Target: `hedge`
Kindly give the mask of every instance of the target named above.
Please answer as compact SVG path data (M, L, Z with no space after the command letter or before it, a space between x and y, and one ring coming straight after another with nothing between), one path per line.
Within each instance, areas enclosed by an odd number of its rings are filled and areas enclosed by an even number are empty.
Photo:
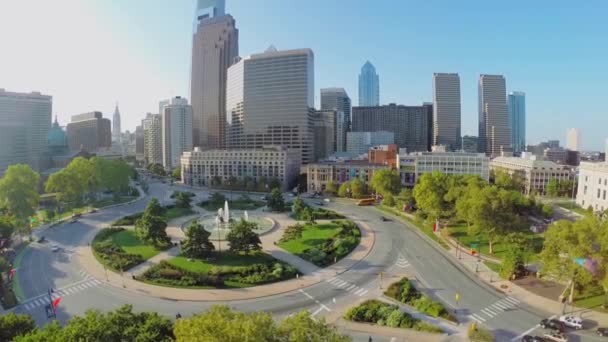
M385 295L406 304L414 307L418 311L433 317L438 317L458 323L457 319L446 309L444 305L434 300L418 291L409 280L409 279L405 277L400 280L390 285L389 288L385 291Z

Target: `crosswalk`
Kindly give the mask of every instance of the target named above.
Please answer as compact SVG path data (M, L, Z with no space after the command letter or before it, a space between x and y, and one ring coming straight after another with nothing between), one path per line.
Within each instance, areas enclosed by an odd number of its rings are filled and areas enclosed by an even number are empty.
M78 293L87 289L97 287L104 283L99 280L88 277L85 279L56 290L51 294L52 299L59 297L64 297ZM22 307L27 311L29 311L41 306L44 305L50 304L51 300L48 294L44 294L29 299L21 303Z
M477 313L469 315L469 318L478 322L478 323L482 323L490 319L492 319L504 312L514 308L521 302L513 297L508 296L482 309Z
M367 294L369 290L366 289L358 286L347 281L341 279L337 277L334 277L325 281L337 288L339 288L352 293L356 295L361 297Z
M402 268L406 268L410 266L410 265L409 261L405 258L405 256L400 253L397 262L394 264L398 267Z

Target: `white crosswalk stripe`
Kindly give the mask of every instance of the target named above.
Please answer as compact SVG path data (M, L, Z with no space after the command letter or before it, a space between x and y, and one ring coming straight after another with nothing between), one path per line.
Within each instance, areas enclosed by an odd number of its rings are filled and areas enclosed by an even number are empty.
M469 314L469 318L470 318L478 322L478 323L482 323L486 321L487 320L482 317L475 314L471 314L470 316Z
M345 289L348 291L349 291L356 287L357 286L353 284L347 288Z
M365 290L359 294L357 295L361 296L363 296L369 291L367 289L363 289Z
M481 309L480 311L485 314L491 318L495 317L496 315L496 314L487 309L483 308L485 309Z
M495 307L499 308L504 311L506 311L510 309L499 302L497 302L492 305L494 307Z
M513 303L503 300L500 301L496 303L498 303L505 306L509 309L510 309L515 306Z
M60 289L56 289L52 295L53 299L70 295L75 294L88 288L93 288L104 284L100 281L95 279L90 278L86 278L80 282L77 282L66 286ZM51 301L48 296L48 294L43 294L27 300L21 303L26 311L32 310L42 305L47 305L51 303Z
M508 301L516 305L520 303L520 301L512 297L505 297L504 300Z

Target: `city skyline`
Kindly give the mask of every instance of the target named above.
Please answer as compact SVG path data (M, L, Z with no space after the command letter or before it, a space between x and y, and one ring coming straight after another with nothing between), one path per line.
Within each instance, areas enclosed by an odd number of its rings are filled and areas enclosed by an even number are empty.
M579 112L598 121L580 124L584 137L582 149L603 150L605 135L600 129L606 121L605 108L592 105L601 95L602 61L607 48L589 43L606 32L594 29L593 21L582 8L570 8L564 2L548 8L543 27L538 26L537 9L523 2L518 11L497 5L477 3L464 6L416 3L418 7L428 13L423 19L388 7L409 8L415 3L397 4L382 2L375 6L384 13L386 23L394 23L403 16L416 21L447 17L448 11L458 11L460 19L452 19L415 38L416 30L402 27L383 36L375 18L361 26L347 24L323 35L321 27L309 30L304 17L318 7L314 3L294 5L270 0L261 8L242 0L229 0L225 11L235 16L241 32L240 50L242 57L260 51L272 43L281 49L311 47L317 57L316 107L319 108L319 88L331 86L344 87L357 104L357 75L363 62L370 58L382 76L382 104L395 103L409 105L432 99L431 73L447 70L460 73L462 93L462 135L477 134L476 80L481 73L503 74L509 81L508 92L519 90L527 92L527 141L532 144L549 139L566 140L564 132L574 123L568 122ZM81 2L66 0L55 5L28 1L2 4L0 13L11 13L0 21L3 28L19 31L29 47L10 36L0 38L5 44L19 47L5 56L7 61L0 69L5 77L1 86L8 91L24 92L37 91L54 96L53 115L58 115L60 122L67 122L72 114L98 110L110 117L116 100L121 101L122 127L131 131L146 113L152 111L159 99L178 95L189 97L189 67L194 1L173 4L133 2L118 10L101 2ZM341 12L350 17L370 9L362 2L344 9L334 4L326 4L322 19ZM568 25L570 31L560 36L561 44L545 37L554 37L563 18L571 16L576 24L585 12L583 25ZM506 29L502 33L492 28L484 32L476 31L477 25L466 24L473 18L487 23L492 20ZM267 18L289 15L293 16L285 30L278 21L270 19L260 23L259 16L266 7L272 9ZM534 31L534 37L522 47L529 51L524 58L513 49L523 33ZM589 56L585 63L575 63L564 50L581 49ZM82 59L69 41L82 41L81 50L94 49L98 54ZM358 47L337 38L347 32L364 38ZM81 94L77 92L86 79L95 79L97 84L90 84L91 91ZM396 47L389 42L400 36L412 43L404 47ZM498 34L483 49L473 47L490 34ZM36 35L43 27L48 34L58 38L51 43ZM538 130L548 118L557 123L548 130ZM455 51L452 47L465 41L468 52ZM146 25L150 20L160 22L171 16L166 25ZM171 51L171 56L155 53L161 46ZM40 61L40 49L54 52ZM517 27L511 23L514 16L519 18ZM54 62L59 66L53 70L47 70ZM136 87L147 90L132 94ZM88 35L93 38L90 43L83 40ZM145 42L150 35L157 39ZM118 75L122 76L121 82L115 82ZM589 86L576 87L580 82ZM577 99L569 102L560 98ZM286 33L296 30L292 37Z

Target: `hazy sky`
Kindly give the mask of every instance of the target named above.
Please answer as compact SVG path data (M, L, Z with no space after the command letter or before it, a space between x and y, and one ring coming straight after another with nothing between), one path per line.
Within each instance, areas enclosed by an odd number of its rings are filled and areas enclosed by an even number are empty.
M477 135L477 77L481 73L506 75L508 91L524 91L527 95L527 137L529 144L556 137L564 143L567 127L579 127L582 131L584 148L602 149L608 133L608 105L606 100L608 73L608 23L608 1L515 1L391 0L227 0L226 10L235 17L240 33L240 55L246 55L264 50L272 43L279 49L311 47L315 54L315 85L318 105L318 88L336 86L345 88L357 104L357 74L367 58L375 65L380 77L380 103L418 104L432 99L432 72L458 72L461 78L463 122L463 133ZM189 66L194 0L0 0L0 88L15 91L37 90L53 96L53 110L64 126L71 115L98 109L111 118L115 102L119 101L124 128L132 130L146 112L158 112L158 100L177 95L189 97Z

